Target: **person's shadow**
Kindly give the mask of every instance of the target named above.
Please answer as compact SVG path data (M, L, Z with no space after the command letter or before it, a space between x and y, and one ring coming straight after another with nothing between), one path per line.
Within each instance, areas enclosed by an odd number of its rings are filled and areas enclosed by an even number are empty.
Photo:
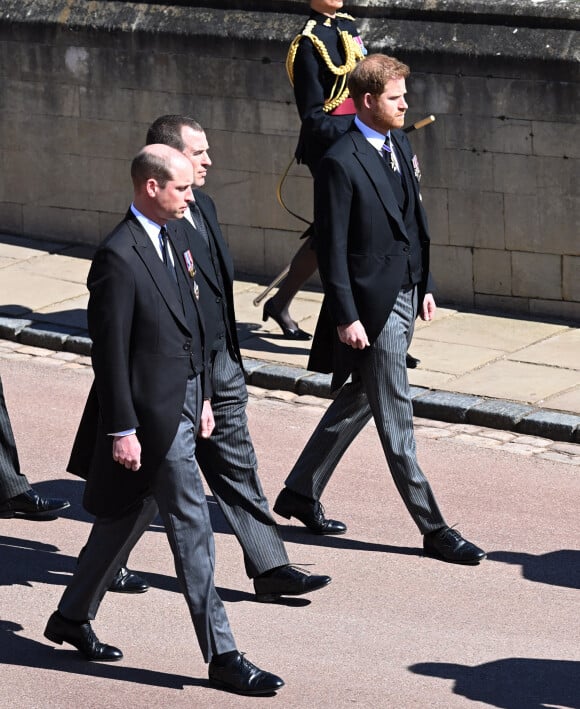
M0 536L0 557L4 561L0 566L0 585L19 585L30 586L34 583L56 584L65 586L74 572L78 557L62 554L59 548L53 545L14 536ZM58 481L45 481L34 485L35 489L44 496L68 498L72 505L58 515L90 524L93 518L82 508L83 481L76 479L65 479ZM145 577L151 586L169 592L181 593L176 576L150 572L144 572L132 566L129 558L129 567L137 573ZM207 499L212 527L215 534L234 534L213 497L208 495ZM255 595L251 592L234 588L216 587L220 598L225 602L233 603L242 602L256 602ZM284 597L278 601L278 605L295 606L305 606L311 603L310 598ZM158 516L149 527L150 531L164 533L164 526ZM79 545L79 553L81 550L83 539ZM90 531L87 525L86 538ZM48 517L45 522L56 518Z
M463 696L473 701L478 701L503 709L542 709L548 706L555 706L573 709L580 709L580 662L565 660L551 660L528 658L507 658L472 667L453 663L419 663L408 667L414 673L428 676L456 680L453 689L454 694Z
M16 666L56 670L57 671L135 683L145 685L175 689L182 689L186 686L208 686L208 680L130 667L125 665L88 662L74 649L66 650L49 649L46 645L19 634L24 628L18 623L8 620L0 620L0 664Z
M538 555L526 553L501 551L492 552L487 555L489 560L510 564L519 564L522 568L522 574L525 579L536 582L576 589L580 589L580 550L563 549Z

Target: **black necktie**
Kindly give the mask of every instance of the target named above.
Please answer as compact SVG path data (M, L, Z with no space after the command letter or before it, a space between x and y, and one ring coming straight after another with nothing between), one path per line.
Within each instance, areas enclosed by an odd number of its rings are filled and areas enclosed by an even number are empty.
M398 164L396 155L393 148L390 133L386 137L385 141L382 147L383 153L381 153L384 159L386 158L390 167L399 177L401 176L400 169Z
M162 226L159 233L159 238L162 257L163 261L171 276L173 280L177 282L177 276L174 265L172 264L171 259L169 253L169 248L168 243L169 235L167 230L165 226Z
M190 210L194 224L197 230L204 240L209 247L209 237L206 226L205 221L197 204L195 201L189 203Z

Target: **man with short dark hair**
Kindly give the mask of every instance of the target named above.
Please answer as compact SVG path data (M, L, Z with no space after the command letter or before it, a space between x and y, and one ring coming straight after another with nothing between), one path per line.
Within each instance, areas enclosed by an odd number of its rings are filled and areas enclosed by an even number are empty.
M248 426L246 411L248 397L236 327L233 292L234 269L233 262L220 228L213 200L200 189L205 183L207 171L211 164L208 141L202 126L191 117L180 115L166 115L158 118L150 127L147 136L147 143L163 143L181 151L190 161L194 169L193 198L183 219L169 224L169 230L182 231L190 246L205 316L207 349L211 363L212 405L215 427L211 437L199 439L196 449L197 462L216 500L242 547L247 575L253 580L257 601L273 601L284 595L301 595L324 587L332 580L327 575L311 575L291 565L276 524L272 517L257 472L258 465Z
M413 429L413 414L405 358L412 336L417 311L423 320L431 320L435 312L435 298L426 290L429 277L429 233L419 191L419 164L402 129L407 108L405 97L409 67L391 57L371 54L356 65L349 76L348 89L357 109L353 127L330 148L319 164L315 182L315 243L325 296L312 347L308 368L333 374L332 387L340 392L327 410L296 463L274 505L274 511L287 518L296 517L317 534L341 534L347 530L342 522L326 519L319 499L341 457L370 417L374 418L389 468L402 499L423 536L426 553L459 564L478 564L486 554L445 523L429 484L418 464ZM353 382L344 384L351 374Z

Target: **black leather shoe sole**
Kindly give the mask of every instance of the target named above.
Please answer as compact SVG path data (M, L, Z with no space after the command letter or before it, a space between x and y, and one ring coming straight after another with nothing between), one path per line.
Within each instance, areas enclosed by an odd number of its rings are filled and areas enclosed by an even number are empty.
M309 587L300 589L295 588L279 589L275 591L255 591L255 599L257 602L268 603L276 602L285 596L297 596L316 591L329 585L331 581L331 577L325 576L321 576L317 577L308 577L314 581Z
M108 589L111 592L129 594L139 594L147 592L150 587L149 583L143 578L137 574L126 569L122 569L115 576Z
M323 536L323 535L332 536L345 534L347 530L347 526L340 522L328 519L323 527L315 527L308 523L295 511L284 506L284 505L277 502L273 507L273 511L280 516L290 520L293 517L302 523L311 533Z
M261 670L252 664L245 662L240 668L227 668L215 667L210 663L208 675L210 685L222 690L246 696L273 695L285 685L284 681L279 677L268 672Z
M66 642L74 647L89 661L111 662L121 660L123 656L122 652L117 648L99 642L88 623L85 626L88 632L86 637L81 636L82 629L63 618L55 612L50 618L44 632L44 637L57 645L61 645Z
M34 519L45 518L53 516L54 514L70 507L70 503L67 501L59 505L54 505L53 507L44 509L36 510L12 509L0 509L0 518L10 518L19 517L32 520Z
M270 689L245 690L215 679L209 678L210 685L221 690L245 696L255 696L274 695L282 686L276 686Z
M486 555L479 557L465 559L459 558L446 557L441 554L435 550L429 549L424 549L424 555L444 562L463 565L476 566L482 561L486 559Z

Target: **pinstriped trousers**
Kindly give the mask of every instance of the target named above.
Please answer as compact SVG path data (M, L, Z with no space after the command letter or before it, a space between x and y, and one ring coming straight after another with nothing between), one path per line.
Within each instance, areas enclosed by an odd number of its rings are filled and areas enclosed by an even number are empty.
M215 428L210 438L197 440L196 455L199 466L225 517L242 547L247 575L253 578L269 570L289 563L287 553L275 522L271 515L257 472L257 459L248 428L246 409L248 397L243 371L239 363L233 359L228 350L215 353L212 371L212 382L214 394L211 401L215 422Z
M250 579L270 570L290 563L284 544L275 521L272 517L257 472L257 459L249 431L246 410L248 395L242 368L227 351L215 353L212 370L212 385L214 392L211 403L216 427L209 439L198 438L196 442L196 461L224 516L242 547L246 572ZM148 510L144 510L140 525L144 531L155 516L151 517ZM119 558L119 566L126 566L128 562L128 553Z
M20 468L16 445L4 396L1 378L0 379L0 503L8 500L30 489L30 485L25 475L21 473Z
M113 518L96 518L86 545L73 576L62 596L58 609L67 618L78 621L93 620L104 595L117 571L159 510L174 557L176 574L182 592L188 605L197 638L205 660L209 662L214 655L236 650L236 646L224 606L214 585L215 548L205 493L194 456L202 402L200 376L188 381L184 406L177 432L170 448L156 475L151 495L123 514Z
M319 500L337 465L351 443L372 416L375 422L388 465L396 486L410 514L422 535L446 526L430 486L417 461L413 424L413 415L405 357L412 338L417 309L417 288L407 291L401 291L383 329L377 339L363 355L359 367L353 374L351 383L344 385L316 428L285 482L286 486L295 492L315 500Z

